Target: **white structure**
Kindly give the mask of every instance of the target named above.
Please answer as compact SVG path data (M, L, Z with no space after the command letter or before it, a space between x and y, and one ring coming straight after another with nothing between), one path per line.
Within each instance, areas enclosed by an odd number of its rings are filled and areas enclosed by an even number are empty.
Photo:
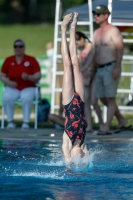
M56 104L56 94L62 91L62 82L58 87L57 84L57 80L61 78L57 78L57 76L61 76L63 75L63 71L62 70L58 70L59 65L62 63L62 57L60 53L60 42L61 44L60 29L61 21L62 17L63 17L61 12L62 8L62 4L60 0L56 0L56 6L55 23L54 39L54 43L53 60L53 64L52 81L52 89L51 106L51 111L52 113L57 112L55 111L59 109L59 105ZM88 31L87 34L88 34L90 39L92 39L93 35L93 25L92 20L93 22L92 15L92 1L90 0L88 0L88 7L89 11L88 16L89 20L87 21L79 21L77 24L77 26L86 26L88 27ZM69 38L68 39L69 41Z
M123 27L121 26L128 27L133 27L133 21L132 17L133 9L133 1L125 0L99 0L91 1L93 0L88 0L88 3L67 10L65 14L76 11L79 13L79 20L77 24L77 25L81 25L88 26L88 33L86 33L91 40L93 36L93 28L92 9L93 9L98 5L102 4L107 5L111 13L109 20L110 23L118 27ZM52 93L51 108L51 112L54 113L58 110L59 106L60 105L56 103L56 93L60 93L62 91L61 86L62 84L58 85L57 82L63 74L63 70L59 70L59 65L62 65L62 58L60 52L60 44L61 40L60 35L60 28L62 15L61 8L61 2L60 0L56 0L56 6L55 23L54 44L53 66L52 79ZM122 69L122 76L120 86L121 84L121 88L118 89L118 93L117 98L118 96L121 100L126 98L128 101L128 95L131 97L131 95L129 95L133 93L133 88L131 87L130 89L130 80L132 76L133 78L133 73L131 73L129 69L128 72L124 70L125 66L129 66L129 67L133 66L133 56L127 54L123 56ZM128 32L122 32L123 38L124 43L133 43L133 39L132 38L133 34ZM125 110L133 110L133 106L125 106L121 105L123 106L119 106L120 109ZM125 89L125 79L127 82L128 77L129 87ZM104 121L106 121L106 112L104 112ZM103 108L104 111L107 108Z

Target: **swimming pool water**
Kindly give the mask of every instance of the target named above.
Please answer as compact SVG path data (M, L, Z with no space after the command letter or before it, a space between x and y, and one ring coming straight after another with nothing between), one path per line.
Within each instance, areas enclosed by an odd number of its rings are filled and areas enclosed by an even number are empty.
M127 200L133 200L133 142L125 141L127 142L118 141L114 142L102 141L90 141L87 145L90 150L90 161L86 169L75 168L69 169L65 167L61 147L61 142L49 142L37 140L1 140L0 143L0 200L46 200L120 200L118 199Z

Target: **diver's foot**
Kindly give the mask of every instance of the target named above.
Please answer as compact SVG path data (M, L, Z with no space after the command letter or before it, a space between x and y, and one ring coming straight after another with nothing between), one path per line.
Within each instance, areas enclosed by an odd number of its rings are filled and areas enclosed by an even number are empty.
M71 13L67 15L66 15L63 20L61 25L61 29L66 28L67 28L68 25L72 18L72 13Z
M74 14L73 20L71 24L71 28L75 28L77 23L78 15L77 11L76 13L75 11Z

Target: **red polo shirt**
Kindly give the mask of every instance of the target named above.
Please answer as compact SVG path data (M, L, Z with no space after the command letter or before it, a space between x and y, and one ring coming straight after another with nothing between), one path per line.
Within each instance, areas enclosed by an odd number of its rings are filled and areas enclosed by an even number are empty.
M21 90L28 87L35 87L35 83L28 80L23 80L22 77L21 78L23 72L29 75L32 75L37 72L40 72L40 67L36 59L33 57L26 55L24 55L24 57L21 63L19 65L16 61L15 56L11 56L7 58L6 58L2 66L1 71L2 73L6 74L8 78L12 81L14 81L18 83L18 85L17 89Z

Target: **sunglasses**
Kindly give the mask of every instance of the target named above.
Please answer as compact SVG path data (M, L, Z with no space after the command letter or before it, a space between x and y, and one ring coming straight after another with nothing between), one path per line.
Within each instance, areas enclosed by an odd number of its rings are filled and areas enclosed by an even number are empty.
M20 49L24 47L23 45L14 45L15 50L16 48L20 48Z
M98 14L100 13L94 13L94 17L95 15L99 17L101 14L102 16L102 13Z

